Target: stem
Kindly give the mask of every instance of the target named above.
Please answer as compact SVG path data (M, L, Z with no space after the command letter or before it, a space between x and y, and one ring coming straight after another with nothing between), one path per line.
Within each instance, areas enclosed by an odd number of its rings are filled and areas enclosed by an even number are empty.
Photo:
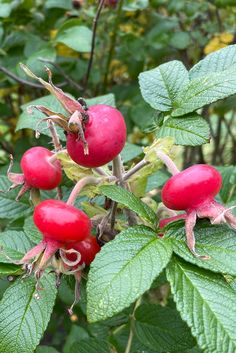
M163 152L161 151L156 151L157 156L166 166L169 171L172 175L178 174L180 171L170 157Z
M43 85L28 81L21 78L14 74L10 71L4 67L2 66L0 66L0 71L6 74L6 75L14 80L19 83L23 85L26 85L31 87L43 89L44 88ZM63 82L57 85L59 87L63 87L67 83Z
M99 3L95 17L93 21L93 28L92 33L93 31L92 40L92 44L89 61L86 75L84 85L84 92L86 91L92 66L94 54L95 48L95 44L97 28L99 18L104 4L105 0L100 0Z
M113 175L116 176L119 181L120 185L123 185L123 164L121 158L121 157L119 154L117 157L116 156L112 162L113 164L112 168L113 166Z
M50 131L52 137L52 141L56 152L62 149L62 145L61 145L59 137L55 128L55 125L52 120L48 119L47 122L48 127Z
M121 12L123 3L123 0L119 0L118 5L116 18L115 20L113 29L112 34L110 48L108 55L107 63L106 64L104 80L103 86L103 90L106 91L107 86L108 82L108 77L110 69L110 66L114 52L115 47L116 43L117 34L119 25Z
M92 176L86 176L77 182L77 183L73 189L67 201L67 205L71 205L73 206L77 197L80 192L86 185L91 184L98 184L101 180L100 178L96 178Z
M133 175L137 172L144 167L150 163L144 159L142 160L138 163L126 173L123 176L123 181L126 181Z
M134 318L135 312L136 310L141 303L142 299L142 297L141 297L136 301L135 306L132 315L130 317L130 331L127 343L126 348L124 353L129 353L131 352L131 348L134 335L134 328L135 316Z

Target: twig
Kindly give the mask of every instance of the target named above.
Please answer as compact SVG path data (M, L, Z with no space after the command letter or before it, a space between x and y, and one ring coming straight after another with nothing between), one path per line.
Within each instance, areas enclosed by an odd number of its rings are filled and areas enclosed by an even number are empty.
M92 43L90 55L88 66L84 82L84 92L86 91L92 66L94 54L95 48L95 44L97 28L99 18L104 4L105 0L100 0L99 3L97 11L95 17L93 21L93 26L92 33L93 31L92 38Z
M142 160L138 163L126 173L123 176L123 181L126 181L133 175L137 172L144 167L150 163L144 159Z
M117 11L116 19L115 20L112 34L111 41L110 50L109 50L107 62L105 70L103 88L105 92L107 87L108 82L108 78L110 67L110 66L114 52L116 41L118 29L120 18L123 2L123 0L119 0Z
M70 78L70 76L66 74L64 70L56 63L48 59L40 58L38 59L42 62L44 62L50 64L57 69L57 70L61 75L66 80L68 84L75 88L79 90L80 90L84 89L80 85Z
M21 78L14 74L10 71L4 67L2 66L0 66L0 71L6 74L6 75L14 80L19 83L23 85L26 85L31 87L43 89L44 88L43 85L28 81ZM67 83L63 82L57 85L59 87L63 87Z
M135 312L136 310L141 303L142 299L142 297L141 297L136 301L135 306L132 315L130 317L130 331L127 343L126 348L124 353L130 353L133 339L134 335L134 326L135 316L134 318Z

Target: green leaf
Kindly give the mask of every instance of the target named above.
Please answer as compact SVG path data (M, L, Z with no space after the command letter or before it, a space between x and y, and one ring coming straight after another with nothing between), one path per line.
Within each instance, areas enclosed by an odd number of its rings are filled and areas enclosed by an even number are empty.
M11 184L7 178L8 177L0 175L0 190L4 191L5 192L0 192L0 219L15 219L26 216L27 215L32 211L32 207L21 199L20 201L15 201L15 199L17 195L17 191L13 190L8 192L7 191Z
M70 1L66 0L47 0L45 4L45 8L49 9L54 8L60 8L66 10L71 10L73 9L72 4Z
M20 267L13 264L10 264L0 263L0 274L5 276L10 275L18 275L22 274L22 269Z
M171 115L174 117L180 116L194 111L204 106L222 99L230 96L236 93L236 67L219 73L215 73L209 74L203 77L198 77L190 81L190 83L181 91L179 93L175 100L174 105L174 109Z
M175 252L187 261L215 272L225 273L229 274L236 275L236 231L225 225L211 225L207 222L199 222L195 229L196 247L196 251L201 254L210 256L210 259L206 261L201 260L191 254L186 244L185 227L180 227L179 222L170 226L166 236L171 237L174 252Z
M13 260L20 260L25 254L32 246L31 242L29 240L24 232L20 231L10 230L8 230L0 234L0 245L1 249L0 256L0 262L7 263L11 262L11 258Z
M182 50L187 48L190 44L191 39L189 33L187 32L180 31L175 33L174 33L170 40L170 42L169 44L175 48L178 49Z
M149 289L154 279L158 276L169 261L172 253L172 249L170 243L157 238L156 233L143 226L139 226L122 231L113 241L106 244L97 255L91 266L88 278L87 289L88 300L87 311L89 321L93 322L105 319L114 315L130 305L147 290Z
M42 239L42 233L38 230L33 221L32 215L31 217L26 218L24 224L24 231L27 236L34 244L38 244Z
M104 95L93 98L86 98L86 100L85 100L88 106L90 106L98 104L105 104L116 108L115 97L113 93L109 93L109 94Z
M167 307L161 307L160 305L150 304L142 304L135 312L135 332L139 340L147 347L155 351L162 352L191 348L195 345L195 340L192 336L190 330L180 317L179 313L174 309Z
M12 10L12 5L10 4L5 3L1 3L0 10L0 16L1 18L5 18L9 17Z
M126 11L133 11L142 10L148 7L149 4L149 0L125 0L122 9Z
M92 338L88 339L82 340L79 342L74 344L71 349L70 353L110 353L110 350L107 341L95 338Z
M162 138L168 136L173 137L176 144L180 145L184 145L195 146L204 144L209 142L210 132L208 123L201 117L197 114L194 113L189 116L185 116L177 118L168 118L164 123L157 133L157 138Z
M217 167L222 176L223 182L220 192L220 196L223 202L227 204L231 199L233 195L233 192L235 188L236 184L236 167L234 166L219 166L221 167Z
M200 347L204 350L204 353L235 353L236 349L236 308L235 304L236 298L236 293L224 280L221 275L217 275L184 262L174 257L167 268L167 277L170 282L172 291L177 307L180 312L182 318L191 327L192 333L196 338Z
M59 353L55 348L47 346L38 346L35 352L36 353Z
M80 340L88 339L89 337L89 335L87 331L82 327L76 325L72 325L69 333L66 337L66 341L64 346L63 349L63 353L71 353L71 348L76 341L77 345L82 341ZM66 297L66 292L65 295Z
M126 163L141 155L143 152L142 148L141 147L131 143L127 142L126 142L125 146L122 151L121 153L121 157L124 163Z
M55 40L58 43L62 43L66 45L72 49L78 52L90 52L91 48L92 38L92 31L88 28L84 26L74 26L61 31L59 31L57 36Z
M218 73L225 70L229 69L232 65L236 64L236 45L230 45L226 47L225 47L210 54L196 64L189 72L190 80L200 77L205 77L205 76L210 74L211 73Z
M139 75L139 82L142 95L145 101L150 104L152 108L157 109L161 111L168 111L172 110L173 106L173 102L176 100L176 96L188 85L189 81L188 72L182 62L174 60L167 63L161 65L154 69L144 72Z
M55 280L54 275L46 275L41 279L41 284L44 289L40 293L40 299L36 299L35 294L35 282L33 278L29 278L17 281L8 289L6 291L0 304L0 314L1 318L0 325L0 353L32 353L38 344L48 324L53 308L56 295Z
M140 217L154 225L156 224L157 220L156 214L155 213L148 205L144 203L137 197L134 194L127 190L121 187L113 185L104 185L99 188L102 194L117 202L122 204L139 215Z

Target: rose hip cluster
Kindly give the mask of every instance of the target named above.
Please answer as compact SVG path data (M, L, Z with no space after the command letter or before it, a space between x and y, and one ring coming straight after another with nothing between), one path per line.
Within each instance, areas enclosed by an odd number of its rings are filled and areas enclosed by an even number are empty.
M18 263L23 265L28 273L34 272L38 281L43 274L46 267L51 266L59 277L61 273L68 274L74 274L78 283L80 279L81 272L85 265L90 265L100 248L96 239L92 234L92 224L88 216L81 210L73 206L78 191L75 186L67 202L51 199L42 201L37 198L33 217L34 223L42 234L42 241L26 253ZM29 113L35 108L44 114L45 118L41 120L48 122L48 126L56 124L63 128L67 140L66 145L69 156L79 165L88 168L96 168L104 165L116 158L123 148L126 140L126 126L122 114L116 109L110 106L102 104L88 107L83 99L76 100L70 97L52 83L50 70L46 68L49 78L49 83L43 80L32 73L26 66L22 65L23 70L30 76L37 80L57 98L67 113L64 115L60 113L54 112L43 106L30 106ZM62 170L60 162L57 158L57 152L60 152L60 141L56 142L57 134L55 128L50 130L52 134L52 139L54 143L55 151L50 151L43 147L33 147L24 153L20 163L23 174L16 174L11 171L13 160L12 156L7 176L12 183L11 189L21 185L21 189L18 195L17 200L28 190L51 190L59 187L62 179Z

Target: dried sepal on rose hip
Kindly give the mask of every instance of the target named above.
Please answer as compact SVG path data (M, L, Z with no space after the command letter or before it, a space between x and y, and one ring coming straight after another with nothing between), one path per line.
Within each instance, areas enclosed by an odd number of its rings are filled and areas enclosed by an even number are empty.
M46 115L46 119L51 119L57 124L65 130L67 137L67 149L70 156L77 164L89 168L99 167L106 164L115 158L122 150L125 144L126 138L126 127L124 119L121 113L116 109L108 105L102 104L93 105L88 108L85 101L81 98L76 100L68 96L59 88L53 84L51 71L46 67L49 79L49 83L33 74L24 64L20 65L27 75L37 80L56 97L66 111L66 115L52 111L46 107L39 105L29 107L30 111L34 108L40 111Z
M23 186L22 187L16 199L17 200L27 191L33 188L44 190L51 190L59 186L62 178L62 172L60 162L54 158L54 153L43 147L32 147L24 153L21 159L20 165L23 173L19 174L11 172L13 164L13 157L11 156L10 166L9 166L7 174L8 178L12 183L10 189L13 189L20 185Z
M165 206L172 210L182 210L186 212L185 226L187 242L188 247L194 255L203 259L208 259L208 256L202 256L196 253L195 246L194 226L195 226L197 218L208 218L212 224L218 224L226 222L236 230L236 219L230 210L215 200L214 197L217 195L221 188L222 182L222 178L219 172L213 167L209 165L201 164L194 165L182 171L178 171L177 167L173 165L173 161L162 153L162 155L157 153L158 157L165 163L173 175L165 184L162 190L162 201Z

